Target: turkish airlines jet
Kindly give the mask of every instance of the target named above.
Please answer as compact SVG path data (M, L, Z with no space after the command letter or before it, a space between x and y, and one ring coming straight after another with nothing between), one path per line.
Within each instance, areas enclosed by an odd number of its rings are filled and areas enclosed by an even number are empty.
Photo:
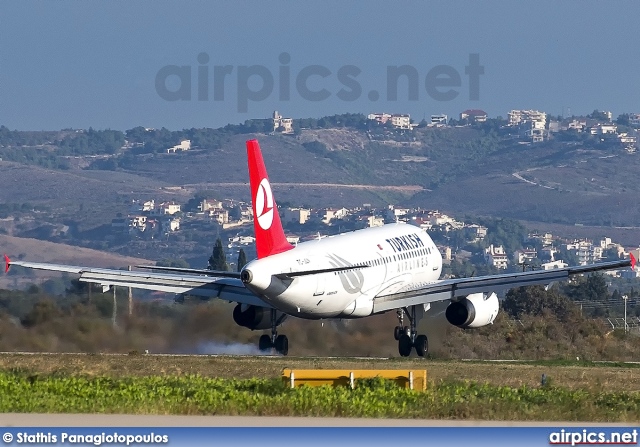
M355 231L293 245L286 240L258 142L250 139L247 149L257 251L257 259L250 262L239 273L165 267L137 266L163 271L159 272L127 271L19 261L11 261L5 254L6 270L10 265L80 274L80 281L101 284L104 292L115 285L214 298L237 303L233 311L233 319L238 325L254 330L270 329L271 333L260 336L259 347L262 351L274 349L285 356L288 352L288 338L278 334L277 329L288 315L306 319L359 318L396 310L399 322L394 331L400 356L409 356L414 348L419 357L428 353L428 337L417 333L416 326L434 302L449 302L444 316L452 324L462 328L483 326L493 323L499 311L498 291L514 287L549 283L565 280L572 275L636 265L634 257L624 260L544 271L535 271L441 280L442 257L428 233L412 225L397 223ZM405 316L410 324L403 324Z

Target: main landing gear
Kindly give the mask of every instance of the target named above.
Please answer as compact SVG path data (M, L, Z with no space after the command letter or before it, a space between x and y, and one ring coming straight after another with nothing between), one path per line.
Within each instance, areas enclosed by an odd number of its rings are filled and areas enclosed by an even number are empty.
M284 314L279 321L277 318L275 309L271 309L271 336L264 334L259 338L259 350L265 352L275 348L276 353L286 356L288 353L288 338L284 335L277 335L277 326L281 323L284 318Z
M416 306L412 306L408 309L406 308L398 309L397 314L399 325L394 328L394 337L398 342L398 346L399 354L403 357L407 357L411 354L412 348L415 348L417 355L423 357L427 355L428 351L428 339L426 335L418 335L416 328L417 323L416 312ZM409 327L403 325L404 315L406 314L409 319L410 323Z

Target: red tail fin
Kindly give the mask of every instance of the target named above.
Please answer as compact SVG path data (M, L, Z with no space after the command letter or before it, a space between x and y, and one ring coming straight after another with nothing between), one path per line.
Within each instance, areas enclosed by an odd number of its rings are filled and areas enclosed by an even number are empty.
M258 259L283 252L293 248L293 246L287 242L270 185L261 151L257 140L248 140L247 145L248 164L254 217L254 226L256 241Z

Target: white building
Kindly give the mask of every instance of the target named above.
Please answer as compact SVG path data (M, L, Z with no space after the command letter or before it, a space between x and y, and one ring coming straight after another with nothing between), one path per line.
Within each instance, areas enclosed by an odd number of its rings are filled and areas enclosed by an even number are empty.
M191 141L189 140L182 140L179 144L167 149L167 153L175 153L179 151L188 151L191 147Z
M636 136L628 135L628 133L621 133L619 134L618 135L618 139L623 147L625 149L629 152L635 152L636 150L636 146L637 140Z
M536 249L522 249L514 251L514 261L519 264L529 263L536 259L538 255Z
M289 134L293 133L293 118L285 118L280 115L277 111L273 111L273 131L275 132L279 130L284 134Z
M223 203L220 201L213 199L203 199L198 207L198 210L202 212L206 212L213 209L214 210L219 210L223 209Z
M428 213L429 221L432 225L436 226L448 224L452 224L456 221L453 218L445 214L435 211Z
M408 208L397 208L392 205L389 205L386 211L386 216L389 221L407 221L406 217L410 211Z
M546 126L546 113L535 110L514 110L509 111L508 118L508 126L516 126L526 121L541 122Z
M375 121L381 124L384 124L390 120L392 115L387 113L372 113L367 116L367 120Z
M596 135L617 134L617 125L610 123L600 123L590 127L589 131L591 135Z
M180 219L178 218L173 218L164 222L163 225L165 227L166 231L171 232L178 231L180 228Z
M575 129L580 132L581 132L585 129L587 124L586 121L579 121L575 119L574 119L567 125L567 129Z
M600 245L595 245L589 241L585 240L579 240L564 245L568 251L574 251L578 259L579 265L584 265L594 263L599 261L602 259L603 249Z
M282 221L287 222L295 222L299 224L304 224L309 220L311 211L309 209L301 208L285 208L283 211Z
M147 216L143 215L133 215L128 217L128 227L130 228L134 228L140 231L145 231L147 226Z
M384 218L377 216L370 215L372 216L362 216L358 218L357 226L358 228L377 227L384 225Z
M209 209L207 212L210 219L216 221L219 225L223 225L229 223L229 214L228 210L224 209Z
M236 235L238 236L231 237L229 238L229 242L228 247L230 248L240 246L245 246L250 245L255 243L255 237L251 236L244 236Z
M568 266L568 264L560 260L556 260L558 261L553 261L541 264L541 268L544 270L548 270L559 269L564 268Z
M477 123L486 122L487 118L487 114L485 111L478 109L468 109L460 113L460 121L476 122Z
M177 213L181 211L181 205L174 202L163 202L150 214L159 215L172 215Z
M334 219L343 219L349 214L349 210L343 207L338 209L336 208L328 208L324 210L324 215L322 219L322 223L328 224Z
M513 127L518 126L520 135L534 143L544 141L545 137L546 122L547 120L546 113L535 110L511 110L508 115L508 125Z
M393 127L400 129L412 129L411 120L409 114L395 114L391 116L391 123Z
M436 127L439 127L446 126L448 122L448 116L445 114L440 114L436 115L431 115L430 127L431 126Z
M484 254L486 262L496 268L501 269L506 269L508 265L508 258L503 246L495 246L492 244L486 248Z

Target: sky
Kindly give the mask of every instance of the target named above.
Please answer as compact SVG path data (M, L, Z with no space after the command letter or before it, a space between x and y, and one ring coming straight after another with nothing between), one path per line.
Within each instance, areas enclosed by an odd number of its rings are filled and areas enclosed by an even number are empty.
M176 129L196 127L217 127L270 116L275 109L288 118L318 117L340 113L410 113L415 121L441 112L453 117L468 108L485 110L489 116L506 116L510 109L539 109L555 115L587 114L595 109L612 111L614 115L640 111L640 26L640 1L605 2L584 0L552 1L367 1L299 0L177 1L5 0L0 5L0 124L18 130L53 130L68 128L128 129L137 126Z

